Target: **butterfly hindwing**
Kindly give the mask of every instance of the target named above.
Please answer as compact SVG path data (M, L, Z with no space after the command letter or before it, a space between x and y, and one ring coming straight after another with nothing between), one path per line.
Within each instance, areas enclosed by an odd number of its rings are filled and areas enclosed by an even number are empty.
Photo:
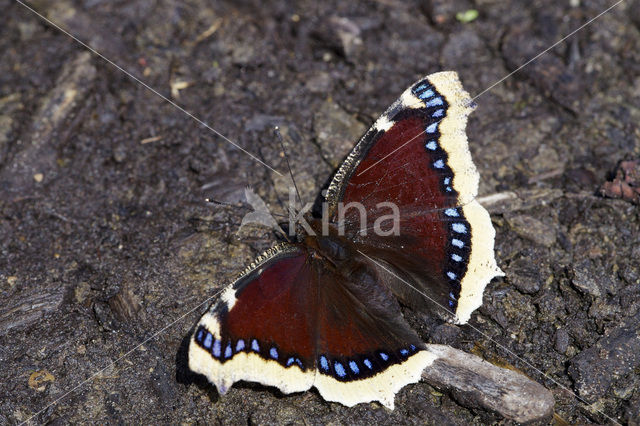
M319 278L318 297L317 374L314 384L324 399L350 406L363 402L378 401L389 408L393 408L395 394L405 385L419 381L423 370L433 362L436 357L426 349L425 344L406 322L402 316L398 302L369 263L356 253L352 253L346 261L337 268L343 273L338 273L320 264L317 265Z
M465 132L467 117L475 106L454 72L441 72L426 77L412 85L375 123L356 146L335 175L326 195L332 220L337 222L344 218L346 235L373 256L391 255L380 259L407 275L418 289L457 315L457 322L464 323L481 303L484 287L493 277L503 275L495 262L493 248L495 235L488 213L476 200L479 175L472 161ZM391 210L380 203L390 203L397 207L400 218L397 234L380 237L371 226L380 215L389 215ZM352 203L361 203L367 213L367 234L363 236L357 210L345 208ZM406 298L406 289L397 289L396 294L410 304L417 305Z

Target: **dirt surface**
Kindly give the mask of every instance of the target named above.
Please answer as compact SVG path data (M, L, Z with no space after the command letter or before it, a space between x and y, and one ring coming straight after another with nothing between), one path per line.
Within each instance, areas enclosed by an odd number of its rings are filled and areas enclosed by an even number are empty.
M206 196L232 203L242 199L244 187L250 185L274 207L288 183L12 0L0 0L0 355L0 424L16 424L31 418L36 423L258 423L459 424L501 422L500 416L460 403L423 382L405 387L397 396L393 413L374 403L350 408L324 402L315 391L287 396L254 384L237 385L224 397L185 370L185 340L208 299L275 239L268 231L236 235L243 212L205 204ZM482 177L480 194L511 193L490 208L497 231L497 260L507 276L488 285L484 304L470 321L484 336L467 327L455 327L406 312L406 317L426 341L451 345L500 365L514 367L555 392L557 418L573 423L640 421L640 270L640 213L636 205L595 195L619 161L640 156L640 2L627 0L578 34L478 98L468 129L471 150ZM421 76L440 70L455 70L473 96L614 3L610 1L399 1L167 1L37 0L30 5L279 171L287 170L271 126L280 125L302 196L312 200L361 133L407 86ZM480 13L474 21L462 23L455 14L472 8ZM581 403L559 385L578 393L588 405ZM177 320L134 352L127 352Z

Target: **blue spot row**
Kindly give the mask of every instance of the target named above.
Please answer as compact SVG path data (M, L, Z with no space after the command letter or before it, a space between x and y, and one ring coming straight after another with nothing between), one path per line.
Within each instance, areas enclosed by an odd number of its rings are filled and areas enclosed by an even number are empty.
M464 274L464 270L459 274L450 269L459 270L466 267L465 261L466 253L464 258L460 253L454 252L450 254L450 260L453 261L449 265L445 274L449 280L459 285L459 277ZM457 222L451 224L451 230L456 233L466 235L468 232L468 228L466 224ZM448 208L444 210L444 215L449 218L461 218L462 214L459 208ZM451 249L455 250L464 248L465 244L462 240L455 238L451 238ZM454 292L450 292L448 304L451 309L455 308L457 301Z
M451 290L448 296L448 305L454 312L457 306L461 288L461 279L466 274L470 245L470 234L471 230L468 223L464 219L462 211L459 207L454 209L445 209L444 215L454 220L450 225L449 236L450 240L450 244L448 252L448 262L445 270L445 274L449 281Z
M344 361L340 360L331 361L324 355L318 356L318 365L321 372L328 375L331 375L339 380L351 380L355 377L359 377L364 378L372 375L387 368L390 363L399 363L408 357L417 350L415 345L410 345L409 347L400 349L394 356L389 352L383 351L379 351L372 355Z
M422 92L426 86L423 83L414 89L414 94L424 101L425 101L425 107L444 106L443 97L432 97L436 95L432 89ZM438 140L438 128L440 121L438 120L428 125L425 129L425 133L430 136L434 137L433 139L429 139L425 145L426 149L434 153L438 151L439 147ZM442 170L446 168L445 162L441 157L433 161L432 166L437 169ZM445 108L441 108L432 113L431 118L442 118L445 114ZM427 101L426 99L433 98Z
M464 276L466 269L466 264L464 261L466 257L465 252L454 252L450 254L451 263L449 263L449 269L445 273L446 277L451 281L451 284L455 291L449 293L448 305L453 310L457 305L457 298L456 294L459 294L460 286L460 277ZM461 238L451 238L451 249L455 250L464 249L466 245L464 239L468 238L469 229L467 224L462 222L452 222L451 227L452 234L459 234ZM444 213L447 217L458 218L462 216L460 210L451 208L445 210ZM454 272L456 269L459 273Z
M440 142L439 123L446 115L448 105L445 98L432 86L426 80L413 87L413 94L423 101L425 108L434 108L428 112L427 119L433 122L425 126L425 133L427 137L425 148L431 157L431 167L437 171L442 177L442 189L445 194L456 195L452 185L453 175L447 163L447 153L442 149ZM457 299L460 292L460 279L465 276L470 246L470 234L471 230L460 208L448 208L443 210L443 214L448 221L448 236L450 244L447 250L447 257L444 269L444 278L450 282L449 306L454 310L457 305Z
M430 113L430 118L436 120L424 128L428 139L424 145L431 157L431 166L442 175L442 186L445 193L455 194L452 185L452 173L446 162L447 154L440 146L438 129L441 119L445 116L447 107L444 97L437 93L433 87L424 82L414 86L413 93L424 102L426 108L438 108ZM457 295L460 290L460 278L466 273L467 243L470 231L460 208L446 208L443 213L446 218L451 219L449 233L450 245L448 249L448 259L444 270L445 278L449 280L452 290L449 295L448 305L453 311L457 304ZM381 358L389 355L380 353ZM407 356L402 350L400 356ZM388 361L384 357L382 361Z
M223 342L219 339L215 339L212 333L208 332L204 327L200 327L195 335L195 341L205 349L210 352L213 357L219 359L223 362L225 360L231 359L234 355L247 349L247 345L243 339L239 339L235 344L235 348L230 340L223 349ZM297 357L289 357L286 362L286 366L297 365L304 371L304 366L302 360ZM260 345L257 339L252 339L248 350L256 353L264 357L261 353L260 349ZM279 360L280 355L276 346L271 346L268 351L268 358L275 360Z

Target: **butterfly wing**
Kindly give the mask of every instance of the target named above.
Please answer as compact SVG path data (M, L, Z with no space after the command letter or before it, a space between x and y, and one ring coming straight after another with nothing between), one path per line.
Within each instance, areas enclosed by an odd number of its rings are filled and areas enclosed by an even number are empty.
M395 393L407 384L419 381L422 371L436 358L403 319L397 302L387 287L380 285L376 271L355 256L347 260L348 264L337 270L325 260L311 255L306 247L283 244L260 258L237 280L225 289L220 298L201 318L190 341L189 366L192 371L205 375L224 394L234 382L245 380L276 387L284 393L303 391L315 386L326 400L339 402L349 406L364 402L378 401L393 409Z
M426 77L412 85L374 124L356 146L336 173L328 189L327 198L331 220L335 222L344 221L346 235L366 252L398 271L423 293L456 314L458 323L465 323L476 308L481 305L484 287L492 278L503 274L497 266L494 257L494 231L488 213L476 200L479 176L470 154L465 131L467 117L475 106L454 72L441 72ZM373 231L376 220L393 214L393 205L399 214L398 231L385 237ZM395 282L394 293L404 301L415 307L416 294L408 293L403 282ZM366 211L366 237L357 209L349 209L350 203L360 203ZM390 232L388 219L387 229L380 223L380 229Z
M192 371L202 374L215 385L220 393L225 393L233 383L243 380L276 387L286 394L306 390L312 386L315 375L315 314L314 310L315 302L312 284L314 271L309 267L308 253L303 247L286 244L272 248L253 262L241 276L224 290L220 297L201 318L191 339L189 350L189 366Z

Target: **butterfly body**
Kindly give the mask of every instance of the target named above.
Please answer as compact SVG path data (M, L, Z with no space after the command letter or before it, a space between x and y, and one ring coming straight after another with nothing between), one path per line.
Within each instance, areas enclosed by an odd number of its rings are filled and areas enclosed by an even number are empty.
M327 400L349 405L376 400L393 409L395 393L407 384L419 381L421 372L437 358L403 319L399 302L433 315L454 314L455 322L464 323L482 301L482 291L490 279L501 274L493 256L494 232L487 212L475 200L479 177L470 157L464 132L467 114L475 107L453 73L435 73L415 83L374 123L336 173L328 189L324 218L308 218L309 228L295 243L281 243L260 256L230 285L197 324L189 349L189 368L204 375L223 393L238 380L252 381L279 388L284 393L303 391L313 387Z

